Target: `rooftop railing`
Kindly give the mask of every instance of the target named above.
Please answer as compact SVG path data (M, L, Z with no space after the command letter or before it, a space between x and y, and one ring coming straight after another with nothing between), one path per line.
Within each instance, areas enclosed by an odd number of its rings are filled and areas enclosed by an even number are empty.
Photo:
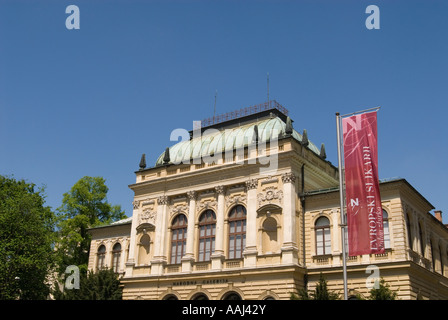
M252 106L233 111L207 118L201 121L201 127L205 127L236 119L268 110L276 109L283 113L284 115L288 116L289 111L275 100L271 100L266 102Z

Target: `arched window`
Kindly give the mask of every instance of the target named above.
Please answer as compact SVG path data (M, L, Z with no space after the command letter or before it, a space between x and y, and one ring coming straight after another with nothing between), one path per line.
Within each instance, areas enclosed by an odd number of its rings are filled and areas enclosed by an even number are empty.
M170 294L166 296L161 300L178 300L177 296L174 295L174 294Z
M390 237L389 222L388 215L387 211L383 209L382 211L383 221L384 240L384 248L388 249L389 248L391 247L390 242Z
M197 294L190 300L209 300L209 299L205 294L201 293Z
M118 273L120 269L120 265L121 249L121 245L120 243L116 243L113 247L112 256L112 267L114 271L114 272Z
M223 297L222 301L223 300L242 300L241 296L237 293L233 291L228 293Z
M149 264L150 243L150 238L148 234L145 234L141 236L139 244L138 257L138 264L142 265L143 264Z
M409 214L406 213L405 218L406 222L407 234L408 239L409 247L411 250L414 250L413 246L412 233L411 224Z
M236 205L231 211L229 215L229 259L237 259L242 258L242 253L245 247L246 237L246 208L240 205Z
M172 229L171 248L171 257L170 264L180 264L182 256L185 254L186 247L187 231L187 217L183 214L179 214L173 221L171 229Z
M315 225L316 247L316 253L317 255L321 255L330 254L331 252L331 242L330 223L329 219L326 217L321 217L316 220Z
M275 252L277 249L277 222L273 217L269 217L267 218L266 218L262 225L262 245L263 251L264 253L271 252Z
M106 247L103 245L102 245L98 248L97 253L97 269L100 270L104 268L105 266L105 261Z
M211 254L214 252L215 246L216 217L215 214L212 210L207 210L200 216L199 223L199 240L198 261L209 261Z

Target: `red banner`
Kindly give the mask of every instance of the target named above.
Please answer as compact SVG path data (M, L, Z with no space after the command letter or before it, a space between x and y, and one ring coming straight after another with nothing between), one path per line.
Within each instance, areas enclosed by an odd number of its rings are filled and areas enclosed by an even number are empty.
M377 121L376 112L371 112L348 117L342 119L346 193L348 237L348 246L349 256L353 256L365 254L375 254L384 253L384 236L381 201L378 176L377 135Z

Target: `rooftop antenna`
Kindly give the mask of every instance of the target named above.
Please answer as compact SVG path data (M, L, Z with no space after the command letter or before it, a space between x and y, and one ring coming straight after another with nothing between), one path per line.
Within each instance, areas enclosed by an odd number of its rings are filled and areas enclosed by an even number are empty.
M267 74L267 101L269 105L270 108L270 104L269 91L269 71Z
M215 92L214 106L214 110L213 123L214 125L215 121L216 108L217 96L217 89Z

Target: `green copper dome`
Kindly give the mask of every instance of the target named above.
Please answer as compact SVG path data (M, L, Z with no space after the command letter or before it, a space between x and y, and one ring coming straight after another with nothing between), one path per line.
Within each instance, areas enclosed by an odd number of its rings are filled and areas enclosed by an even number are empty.
M273 139L278 139L283 137L285 133L286 124L278 116L253 122L242 125L219 130L214 128L206 129L200 136L198 131L198 137L194 137L190 140L179 142L169 148L170 163L178 164L183 162L187 162L192 159L209 156L220 153L224 154L226 150L231 150L246 147L253 142L254 136L255 126L257 126L258 132L258 141L262 143L269 141ZM302 135L293 129L291 136L299 142L302 142ZM310 141L307 147L319 156L320 150ZM156 165L162 165L165 154L164 151L157 160Z

